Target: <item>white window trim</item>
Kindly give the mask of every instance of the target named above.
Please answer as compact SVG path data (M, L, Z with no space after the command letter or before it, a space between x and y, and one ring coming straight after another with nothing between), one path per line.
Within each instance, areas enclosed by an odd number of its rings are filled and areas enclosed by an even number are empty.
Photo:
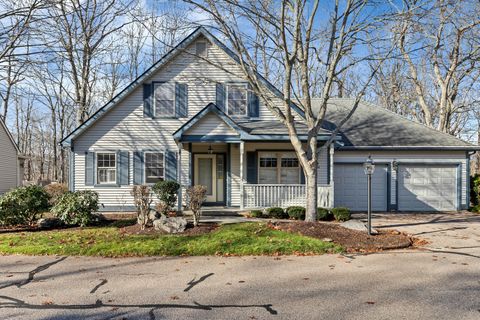
M146 169L146 154L150 153L151 154L155 154L159 153L163 155L163 177L156 177L159 178L163 178L163 181L165 181L166 171L166 152L163 150L149 150L143 152L143 178L144 184L149 185L153 185L156 183L147 183Z
M118 171L117 173L118 168L117 164L118 160L118 152L114 151L95 151L95 179L96 185L116 185L117 183L117 179ZM99 182L99 177L98 172L99 168L98 163L98 155L100 154L114 154L115 156L115 168L114 166L115 172L115 181L111 182L112 181L106 182ZM111 170L111 167L100 167L103 168L110 168Z
M205 40L200 40L195 43L195 54L199 57L204 58L208 58L208 54L209 42ZM204 43L205 45L205 55L203 56L198 54L197 51L197 44L199 43Z
M233 116L234 117L238 116L239 117L248 116L248 84L244 83L227 83L226 86L226 93L225 97L226 101L225 102L226 110L226 114L229 116ZM228 97L229 93L229 89L231 86L238 87L242 86L243 87L245 88L246 94L246 101L245 114L233 114L231 115L229 112L229 101Z
M273 184L284 185L292 185L301 184L301 171L299 170L302 170L300 163L299 162L298 171L298 176L299 182L297 183L281 183L281 171L282 167L281 164L282 156L288 153L292 153L292 151L280 151L282 152L274 151L265 151L261 152L258 152L257 157L257 184L259 184L260 176L260 171L262 167L260 167L260 159L263 157L260 155L271 154L275 154L277 161L277 166L275 167L276 171L276 183ZM284 167L287 168L295 168L293 167ZM294 156L298 159L296 155Z
M153 113L154 117L157 117L157 106L156 91L157 87L159 87L163 85L173 85L173 114L167 115L168 114L163 114L158 117L163 118L175 118L176 116L176 83L174 82L153 82Z

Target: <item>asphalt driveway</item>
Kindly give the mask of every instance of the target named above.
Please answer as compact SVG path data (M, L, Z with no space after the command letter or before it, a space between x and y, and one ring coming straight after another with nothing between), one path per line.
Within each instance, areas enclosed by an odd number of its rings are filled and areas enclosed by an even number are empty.
M431 241L424 249L395 251L366 255L328 255L309 257L196 257L174 258L127 258L117 259L74 257L46 257L0 256L0 319L401 319L480 319L480 217L468 214L449 215L376 215L374 226L407 231Z

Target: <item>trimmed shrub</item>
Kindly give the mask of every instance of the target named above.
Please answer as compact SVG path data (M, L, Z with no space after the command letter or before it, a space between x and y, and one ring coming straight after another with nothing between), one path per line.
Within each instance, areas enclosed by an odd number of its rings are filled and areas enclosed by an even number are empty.
M49 204L50 206L54 206L57 202L58 200L61 196L69 191L67 186L66 184L56 183L51 183L44 187L45 190L49 197Z
M73 225L87 226L98 220L96 215L94 214L98 209L98 193L90 190L81 190L83 191L68 192L59 198L56 205L52 209L52 213L66 224Z
M260 210L251 210L250 212L250 216L254 218L262 218L263 216L263 212Z
M333 208L331 211L336 221L345 221L350 220L351 216L351 214L350 209L343 207L339 207L337 208Z
M180 187L179 183L175 181L171 180L163 181L158 182L152 187L152 191L155 193L159 200L163 202L164 205L162 214L167 215L171 211L172 211L177 201L177 194Z
M286 219L288 218L288 214L285 212L283 208L277 207L266 208L266 214L268 217L280 219Z
M288 213L289 218L297 220L304 220L305 218L305 214L306 210L305 207L297 206L291 206L286 209L287 215Z
M323 208L317 208L317 220L326 221L334 220L333 219L333 215L329 209Z
M41 213L48 210L49 206L48 202L49 198L44 188L34 185L16 188L4 194L0 199L0 224L5 225L15 225L28 224L33 225L38 219Z
M134 204L137 210L137 223L140 224L142 231L147 226L152 224L152 220L150 214L150 206L153 201L151 195L150 188L146 185L134 185L131 191L131 194L134 199Z
M480 204L480 175L478 174L474 174L476 175L470 176L470 200L472 207L472 211L477 211L479 210L475 210Z
M197 226L200 220L201 212L202 205L206 198L207 187L202 185L196 185L186 189L188 207L192 211L193 217L193 222L195 227Z

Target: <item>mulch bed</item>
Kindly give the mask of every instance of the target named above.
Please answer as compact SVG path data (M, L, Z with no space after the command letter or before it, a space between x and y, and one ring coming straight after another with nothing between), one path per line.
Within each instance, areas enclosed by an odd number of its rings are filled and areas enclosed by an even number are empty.
M328 238L333 240L333 242L342 246L349 252L374 252L383 250L404 248L412 246L412 238L406 234L391 230L380 230L379 234L370 236L365 232L358 231L345 228L335 223L323 222L310 222L298 221L296 222L281 222L269 223L272 228L290 232L297 233L307 236L322 239Z
M218 224L212 223L200 223L197 227L193 227L193 224L188 223L187 227L183 233L179 233L178 235L194 236L199 235L210 233L218 228ZM139 224L135 224L125 227L119 228L119 232L123 234L148 235L154 235L169 234L162 230L156 230L152 227L148 227L142 231Z

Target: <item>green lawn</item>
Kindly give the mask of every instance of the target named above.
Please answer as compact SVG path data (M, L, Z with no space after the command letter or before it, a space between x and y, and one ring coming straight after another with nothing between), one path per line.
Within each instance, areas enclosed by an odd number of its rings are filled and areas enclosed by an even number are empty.
M57 255L111 256L138 256L219 255L259 255L288 254L321 254L329 252L341 252L342 248L337 245L312 238L271 229L262 223L240 223L242 224L223 225L212 233L195 236L173 235L121 235L117 227L95 227L79 229L32 232L24 232L0 234L0 254Z

